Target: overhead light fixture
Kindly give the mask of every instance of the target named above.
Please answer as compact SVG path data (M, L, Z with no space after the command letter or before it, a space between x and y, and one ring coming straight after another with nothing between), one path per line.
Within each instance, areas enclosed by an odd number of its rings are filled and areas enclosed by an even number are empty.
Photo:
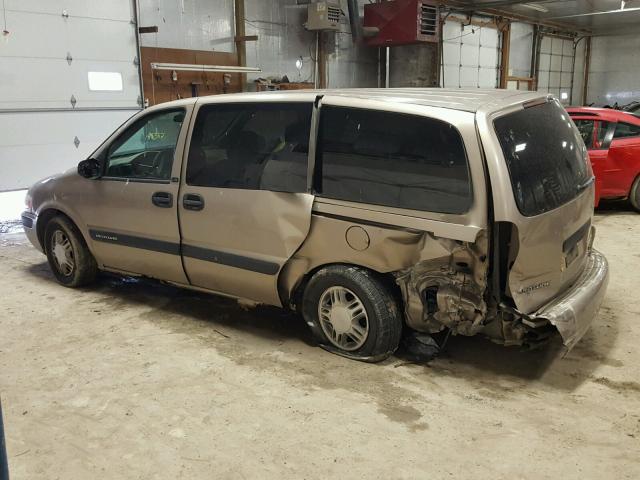
M545 13L549 12L548 8L545 7L541 5L534 3L524 3L520 5L520 6L541 12Z
M213 65L184 64L169 63L151 63L151 68L154 70L168 70L183 71L206 72L242 73L246 73L261 72L261 68L253 67L229 66Z

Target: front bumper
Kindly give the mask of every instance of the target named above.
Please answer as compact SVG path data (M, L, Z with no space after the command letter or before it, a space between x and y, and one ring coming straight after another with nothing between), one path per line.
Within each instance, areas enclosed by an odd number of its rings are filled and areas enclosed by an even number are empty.
M572 349L585 333L596 316L607 289L609 274L608 262L600 252L592 249L588 255L587 262L583 271L574 284L569 289L534 313L530 315L535 321L546 320L556 327L563 339L564 344L568 350Z
M38 238L36 225L37 221L37 216L33 213L29 211L26 211L22 213L21 217L23 228L27 237L32 244L36 248L41 252L43 252L42 246L41 246Z

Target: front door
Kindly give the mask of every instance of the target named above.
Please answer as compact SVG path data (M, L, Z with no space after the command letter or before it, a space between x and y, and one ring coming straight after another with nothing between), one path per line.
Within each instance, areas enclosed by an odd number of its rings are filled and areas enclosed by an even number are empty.
M615 132L609 150L607 166L607 174L608 184L611 191L611 196L617 196L624 197L628 196L633 182L640 171L640 125L633 124L620 121L616 125Z
M313 196L307 192L307 161L312 109L312 102L262 103L221 103L205 104L199 107L191 135L187 162L183 169L183 184L180 189L179 212L184 267L191 285L262 303L280 305L277 282L279 270L302 244L309 231Z
M75 202L81 215L88 227L92 249L98 262L108 269L123 271L181 283L187 283L180 256L180 236L177 217L177 199L179 187L180 163L186 135L185 120L189 107L153 111L136 119L102 150L100 155L105 165L104 175L98 180L86 180L86 188Z
M607 174L608 164L609 147L611 143L615 127L615 123L604 121L587 116L581 117L578 115L572 117L587 147L589 157L595 178L595 206L597 207L601 197L609 195L609 190Z

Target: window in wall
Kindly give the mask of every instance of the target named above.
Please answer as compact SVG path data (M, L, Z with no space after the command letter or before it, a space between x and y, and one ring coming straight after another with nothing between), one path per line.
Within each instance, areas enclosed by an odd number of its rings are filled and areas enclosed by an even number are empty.
M107 155L105 176L138 179L153 179L166 180L170 178L175 149L185 114L183 109L153 113L138 120L116 139L109 149Z
M624 138L640 136L640 126L626 123L620 121L616 126L614 134L614 138Z
M574 55L573 40L569 38L555 37L543 35L540 44L540 48L537 78L537 87L538 91L547 92L552 94L558 98L563 104L569 104L571 100L572 92L571 86L574 67Z
M187 184L197 186L256 189L290 192L307 192L307 163L312 107L312 103L244 103L240 104L220 104L203 106L198 113L189 150L187 169Z
M318 160L316 186L321 196L336 199L417 210L458 214L468 211L472 201L472 195L467 160L461 136L455 127L443 121L418 116L370 110L327 106L321 109L321 128L318 143Z
M88 80L89 90L94 91L123 91L123 82L121 73L117 72L88 72Z

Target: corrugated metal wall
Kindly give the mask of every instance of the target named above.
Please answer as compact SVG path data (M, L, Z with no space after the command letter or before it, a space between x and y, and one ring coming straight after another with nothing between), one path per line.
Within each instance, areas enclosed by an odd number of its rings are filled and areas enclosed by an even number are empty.
M0 39L0 170L0 191L24 188L43 177L72 167L87 156L113 129L138 110L139 86L138 68L134 62L137 54L133 3L129 0L114 0L107 2L89 2L85 0L5 0L8 36ZM118 91L91 91L87 74L91 72L118 72L122 78L122 88Z
M158 33L146 34L141 35L141 45L145 47L152 47L229 52L235 52L234 37L234 23L233 0L139 0L140 14L140 23L144 26L158 26Z

